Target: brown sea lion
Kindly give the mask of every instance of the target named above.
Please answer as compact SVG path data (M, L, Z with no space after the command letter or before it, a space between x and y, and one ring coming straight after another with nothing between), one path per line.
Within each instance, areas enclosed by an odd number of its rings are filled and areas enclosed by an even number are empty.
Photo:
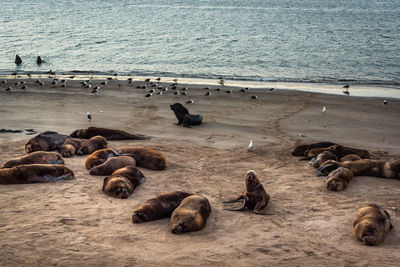
M107 140L102 136L95 136L91 138L87 140L88 139L84 139L82 140L78 150L77 150L76 154L81 155L85 155L93 153L95 151L102 149L107 148Z
M115 150L111 148L106 148L108 149L104 149L98 150L94 152L88 156L85 162L85 165L86 169L90 170L91 169L95 166L99 165L103 163L108 159L117 156L119 156L119 153L115 151Z
M25 145L25 151L27 154L30 153L37 151L47 151L56 150L70 137L66 135L59 134L56 132L50 131L46 131L30 139Z
M132 219L133 223L139 223L151 221L160 219L170 217L172 212L178 207L183 199L193 194L181 191L174 191L172 192L164 193L152 198L141 204L136 208L135 208L133 212Z
M372 204L365 207L360 208L357 212L357 216L353 224L353 233L356 238L364 243L365 245L374 246L382 243L392 227L390 215L382 208L376 205Z
M70 135L71 137L87 139L91 138L98 135L105 137L108 140L141 140L150 139L150 138L140 134L130 134L126 132L125 131L112 129L95 127L89 127L86 129L80 129L76 130Z
M64 160L61 156L61 155L55 152L54 152L37 151L17 158L12 159L8 161L4 164L3 168L10 168L15 166L31 164L64 164Z
M321 164L327 161L328 160L338 160L337 156L332 152L330 151L326 151L319 153L315 159L311 161L311 166L315 168L319 168Z
M341 167L339 167L339 168L331 172L325 180L324 183L327 189L333 191L340 191L344 190L352 179L353 178L353 174L349 169Z
M74 175L72 171L66 167L62 165L42 164L31 164L27 165L22 165L9 168L0 169L0 184L16 184L39 183L54 182L64 180L69 180L74 178Z
M131 166L126 166L128 167L121 168L113 172L111 176L105 177L102 190L107 194L114 197L124 199L122 198L127 198L133 193L135 189L139 184L144 183L146 179L142 172L135 167Z
M353 161L360 160L361 158L360 156L353 154L349 154L345 156L340 158L341 163L342 162L347 161Z
M386 162L377 160L365 159L354 161L348 161L342 162L330 160L325 162L324 166L317 169L317 176L325 176L329 173L335 169L339 167L343 167L348 169L352 172L354 176L371 176L392 179L400 179L400 160L390 162Z
M119 156L115 157L112 157L108 159L103 163L99 165L95 166L91 169L90 170L90 174L93 175L110 175L115 171L121 168L128 166L136 166L136 162L135 159L129 156Z
M292 152L292 155L295 156L303 156L307 155L304 153L308 150L315 148L327 148L327 147L335 145L335 143L329 142L321 142L317 143L309 144L297 146Z
M165 156L160 152L154 149L145 147L123 147L117 151L122 155L129 155L135 158L137 166L153 170L158 170L160 171L165 169L167 165L167 160Z
M357 149L355 148L338 145L335 145L328 147L328 149L336 154L338 158L341 158L347 155L352 154L358 155L360 157L364 159L368 159L370 158L370 154L367 150Z
M249 170L246 174L246 180L245 178L247 192L243 192L240 196L235 199L224 202L222 203L233 203L243 199L242 207L238 208L225 208L225 210L236 211L241 211L245 209L254 210L254 213L261 215L273 215L275 214L262 212L262 211L267 205L269 203L270 197L265 190L263 186L260 182L255 171Z
M59 151L63 157L71 157L76 154L77 149L78 150L81 143L81 139L73 138L68 138L59 149Z
M170 223L170 232L177 234L200 230L203 229L209 216L211 212L211 207L209 202L207 198L199 195L192 195L183 199L179 206L174 210L171 216Z

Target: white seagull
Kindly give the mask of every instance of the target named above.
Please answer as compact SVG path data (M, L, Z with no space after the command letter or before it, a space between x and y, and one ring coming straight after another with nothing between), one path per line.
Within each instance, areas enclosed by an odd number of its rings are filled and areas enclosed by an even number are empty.
M327 107L323 106L322 111L323 114L327 113L326 112L326 108Z
M254 149L254 145L253 140L250 140L250 142L248 146L248 151L253 151Z
M88 111L86 115L86 116L89 121L89 124L91 122L92 118L91 113Z

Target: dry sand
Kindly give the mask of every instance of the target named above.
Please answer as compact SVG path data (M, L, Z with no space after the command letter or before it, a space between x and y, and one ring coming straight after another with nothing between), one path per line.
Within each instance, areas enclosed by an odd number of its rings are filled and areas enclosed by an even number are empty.
M230 94L213 92L212 97L205 97L203 86L190 85L189 96L174 96L170 90L167 94L145 98L143 90L138 89L124 81L109 81L108 85L102 86L98 96L79 86L79 81L69 81L66 88L51 86L47 79L43 88L28 79L26 91L14 87L11 92L3 92L13 81L9 80L7 86L0 83L0 128L13 129L33 128L38 132L53 130L67 135L77 128L87 128L86 111L92 112L94 126L115 128L151 136L151 141L111 141L109 146L141 145L153 147L163 152L169 160L168 169L160 172L142 169L148 181L138 187L130 198L121 200L107 196L101 190L103 177L89 175L84 166L85 157L76 156L66 159L66 165L75 172L75 180L48 184L0 185L0 266L94 265L121 266L177 266L200 265L227 266L323 266L390 266L398 266L400 259L400 181L368 177L356 177L344 192L330 192L325 189L321 178L315 176L315 170L289 153L298 142L330 141L370 150L375 158L388 160L400 158L400 100L390 99L386 107L381 99L326 95L296 91L278 90L271 92L252 89L247 93L240 93L237 88ZM183 190L202 194L210 200L212 212L206 226L202 231L179 235L169 233L169 219L134 225L131 221L132 210L140 203L158 194L174 190ZM392 216L394 227L383 243L376 247L364 246L352 237L352 223L358 208L370 203L376 203L386 209ZM257 171L271 199L266 211L277 214L273 216L259 216L249 211L233 212L224 210L222 202L239 194L245 189L244 176L248 169ZM0 133L0 166L9 159L22 155L25 142L31 137L22 133ZM205 124L188 129L174 124L177 120L168 105L177 102L183 103L194 98L195 103L187 106L190 112L203 114ZM255 151L247 152L249 139L254 139ZM327 114L321 114L322 105L327 107ZM249 96L258 94L259 99L251 100ZM99 85L100 81L93 81L92 86Z

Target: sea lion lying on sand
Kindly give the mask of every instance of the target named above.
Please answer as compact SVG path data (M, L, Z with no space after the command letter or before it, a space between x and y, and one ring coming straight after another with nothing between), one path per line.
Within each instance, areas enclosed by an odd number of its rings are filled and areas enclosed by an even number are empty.
M119 156L115 157L112 157L108 159L103 163L99 165L95 166L91 169L90 170L90 174L93 175L110 175L115 171L121 168L128 166L136 166L136 162L135 159L129 156Z
M312 160L311 161L311 166L315 168L319 168L321 164L327 161L328 160L338 160L337 156L334 153L330 151L324 151L317 155L317 157Z
M236 211L241 211L245 209L254 210L254 213L261 215L273 215L275 214L262 212L261 210L265 208L269 202L270 197L265 190L263 186L260 182L255 171L249 170L246 174L246 190L248 191L242 193L238 198L231 200L223 202L224 203L233 203L243 199L243 205L239 208L225 208L225 210Z
M9 168L0 169L0 184L16 184L39 183L54 182L64 180L69 180L74 178L74 175L72 171L66 167L62 165L40 164L32 164L28 165L22 165Z
M95 166L99 165L103 163L108 159L114 157L121 155L113 149L111 148L106 148L108 149L104 149L98 150L94 152L88 156L85 162L85 165L86 169L90 170L91 169Z
M306 151L310 150L314 148L327 148L327 147L335 145L335 143L329 142L321 142L317 143L309 144L297 146L292 152L292 155L295 156L306 156Z
M170 223L170 232L177 234L200 230L203 229L211 212L211 207L208 199L202 196L198 195L192 195L183 199L179 206L174 210L171 216Z
M28 154L37 151L47 151L56 150L70 137L66 135L59 134L56 132L50 131L46 131L30 139L25 145L25 152Z
M352 179L353 178L353 174L349 169L341 167L339 167L339 168L331 172L325 180L324 183L327 189L333 191L340 191L344 190Z
M107 194L114 197L124 199L122 198L127 198L133 193L135 189L139 184L144 183L146 179L142 172L135 167L131 166L126 166L128 167L121 168L115 171L109 176L104 178L103 186L102 190Z
M133 223L139 223L151 221L160 219L170 217L172 212L178 207L183 199L193 194L181 191L174 191L172 192L164 193L152 198L141 204L136 208L135 208L133 212L132 219Z
M59 151L63 157L71 157L76 154L76 153L79 148L81 143L81 139L74 138L70 138L66 140L59 149Z
M12 159L8 161L4 164L3 168L10 168L15 166L31 164L64 164L64 159L58 153L54 152L36 151L38 152L33 152L17 158Z
M328 149L337 155L338 158L341 158L347 155L352 154L358 155L360 157L364 159L368 159L370 158L370 154L367 150L357 149L355 148L338 145L334 145L327 148Z
M361 208L357 211L357 216L353 224L353 233L356 238L361 241L366 245L374 246L382 243L392 227L390 215L382 208L376 205L372 204L365 207Z
M186 108L181 104L180 103L176 103L172 105L170 105L170 108L174 113L179 122L175 125L181 125L181 124L185 127L196 126L194 125L199 125L202 123L203 117L200 115L194 115L190 114Z
M150 139L150 138L140 134L130 134L124 131L120 130L110 129L106 128L90 127L86 128L88 129L79 129L74 131L70 136L72 137L85 139L89 139L93 137L98 135L102 136L108 140L141 140Z
M345 156L340 158L340 162L349 161L353 161L360 160L361 158L360 156L353 154L349 154Z
M160 152L154 149L145 147L135 147L131 146L133 147L124 147L120 148L117 152L121 155L128 155L133 157L136 161L136 166L141 167L153 170L160 170L158 171L164 170L167 166L167 160L165 156Z
M91 138L87 140L88 139L84 139L82 140L78 150L77 150L76 154L81 155L85 155L93 153L95 151L102 149L107 148L107 139L102 136L95 136Z

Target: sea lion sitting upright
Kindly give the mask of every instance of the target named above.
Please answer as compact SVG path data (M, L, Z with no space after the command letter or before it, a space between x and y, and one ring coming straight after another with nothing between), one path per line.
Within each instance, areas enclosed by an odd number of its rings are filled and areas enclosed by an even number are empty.
M3 168L10 168L15 166L31 164L64 164L64 160L58 153L54 152L37 151L17 158L12 159L8 161L4 164Z
M245 209L254 210L254 213L261 215L275 215L273 214L260 211L265 208L269 202L270 197L265 190L263 186L260 182L255 171L249 170L246 174L246 192L243 192L240 196L235 199L223 202L224 203L233 203L243 199L243 205L239 208L225 208L225 210L236 211L241 211Z
M143 140L148 139L150 138L140 134L130 134L124 131L112 129L95 127L89 127L86 129L79 129L74 131L70 136L72 137L85 139L89 139L93 137L98 135L102 136L108 140Z
M198 195L192 195L183 199L181 203L173 212L171 216L170 223L170 232L177 234L200 230L203 229L209 216L211 212L211 207L208 199L202 196Z
M85 165L86 169L90 170L91 169L95 166L99 165L103 163L108 159L114 157L121 155L113 149L111 148L106 148L108 149L104 149L98 150L94 152L88 156L85 162Z
M190 114L186 108L181 104L180 103L176 103L172 105L170 105L170 108L174 113L179 122L175 125L181 125L181 124L185 127L196 126L194 125L199 125L202 123L203 117L200 115L194 115Z
M81 143L81 139L73 138L68 138L59 149L59 151L63 157L71 157L76 154L76 152L79 148Z
M136 208L135 208L133 212L132 219L133 223L139 223L151 221L160 219L170 217L172 212L178 207L183 199L193 194L181 191L174 191L172 192L164 193L152 198L141 204Z
M124 198L128 198L134 191L137 186L146 181L145 177L142 172L135 167L131 166L126 166L128 167L121 168L115 171L109 176L104 178L103 186L102 191L111 196L123 199Z
M145 147L135 147L131 146L133 147L123 147L117 151L121 155L128 155L133 157L136 161L136 165L139 167L148 168L146 169L156 170L160 171L165 169L167 166L167 160L165 156L160 152L154 149Z
M382 208L376 205L372 204L365 207L360 208L357 212L357 216L353 224L353 233L356 238L361 241L366 245L374 246L382 243L392 227L390 215Z
M41 133L34 137L29 140L25 145L25 151L27 154L30 153L37 151L47 151L56 150L70 137L66 135L59 134L56 132L51 131L48 131Z
M337 156L332 152L330 151L324 151L317 155L317 157L313 160L311 162L311 166L315 168L319 168L321 164L327 161L328 160L338 160Z
M320 143L316 143L310 144L297 146L292 152L292 155L295 156L306 156L306 151L315 148L326 148L330 146L335 145L335 143L329 142L318 142Z
M325 180L324 183L327 189L333 191L340 191L344 190L352 179L353 178L353 174L349 169L341 167L339 167L339 168L331 172Z
M136 166L136 162L135 159L129 156L118 156L116 157L112 157L106 160L105 162L90 169L90 174L93 175L110 175L115 171L121 168L128 166Z
M102 149L107 148L107 139L102 136L94 136L87 140L88 139L84 139L82 140L78 150L77 150L76 154L81 155L85 155L93 153L95 151Z
M0 169L0 184L16 184L39 183L54 182L64 180L69 180L74 178L74 175L72 171L66 167L62 165L42 164L31 164L27 165L22 165L9 168Z

